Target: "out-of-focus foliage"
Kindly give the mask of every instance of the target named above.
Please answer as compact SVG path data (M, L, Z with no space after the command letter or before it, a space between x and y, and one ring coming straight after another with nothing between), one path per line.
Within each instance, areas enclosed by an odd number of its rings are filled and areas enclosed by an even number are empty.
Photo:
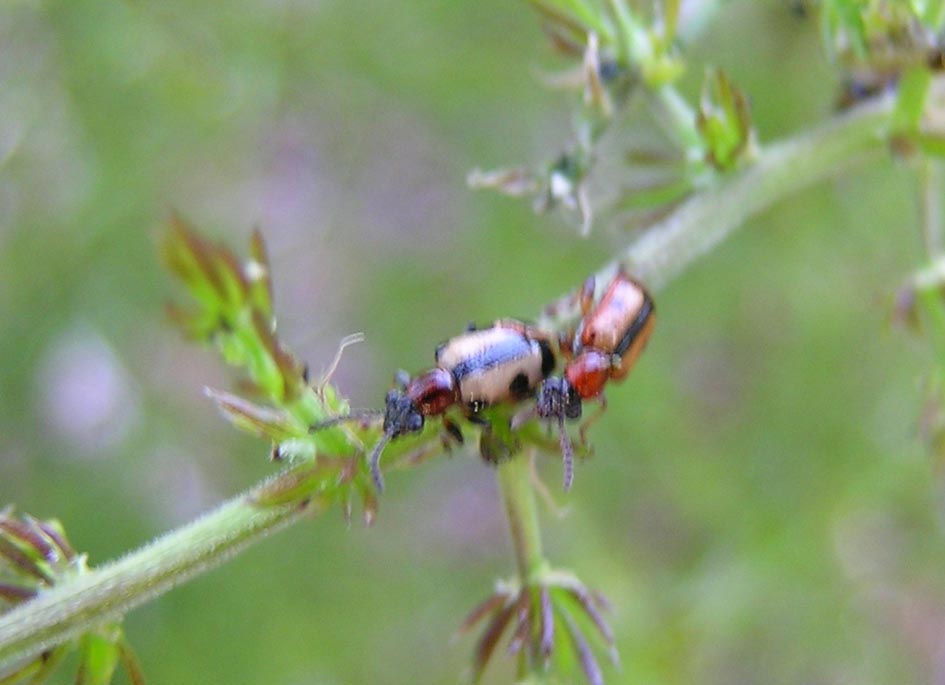
M313 432L312 427L333 417L346 416L350 410L326 377L313 386L309 382L307 369L276 335L276 322L273 316L270 266L261 234L255 232L250 243L251 258L241 262L227 247L211 244L178 217L173 217L160 245L167 267L183 282L196 307L167 306L172 318L185 333L199 341L214 342L226 361L248 375L243 387L268 404L261 405L233 393L207 389L207 394L235 426L270 441L272 459L306 462L286 484L268 488L258 504L306 503L317 497L324 506L339 500L349 521L355 496L362 501L365 521L373 523L377 510L377 500L364 457L364 444L350 431L337 427ZM365 425L361 432L375 440L376 434Z
M475 646L472 680L479 683L493 654L506 643L508 653L516 657L521 665L527 665L526 672L543 673L553 663L553 673L575 674L580 671L590 685L602 685L605 679L595 651L606 650L613 665L619 665L613 632L603 614L611 607L603 596L588 589L571 574L546 569L531 583L523 585L517 581L498 583L495 592L471 611L460 627L461 635L481 623L483 627Z
M44 591L85 572L87 568L85 555L78 554L69 542L60 523L55 520L41 521L27 515L17 516L8 508L0 512L0 613L8 611ZM119 664L123 665L131 685L138 685L144 682L137 659L126 639L118 621L111 621L92 632L82 635L72 644L63 644L48 650L36 659L21 661L11 670L0 671L0 684L45 682L70 652L78 651L78 673L75 679L76 685L106 685L111 682Z
M753 134L747 96L735 87L722 71L714 70L706 74L697 120L697 125L707 147L707 161L712 165L722 170L731 169L740 161L751 155L753 142Z
M930 48L939 44L941 37L937 35L945 23L945 4L940 0L821 0L819 7L824 38L828 48L833 51L842 59L865 61L878 65L888 61L900 64L911 59L921 61Z
M429 367L435 346L473 320L535 315L545 302L575 287L610 254L610 224L600 216L591 241L579 241L566 221L463 188L466 170L525 160L559 160L572 99L539 86L535 71L559 64L525 2L410 3L286 2L7 2L0 11L2 186L0 193L0 500L69 522L70 538L95 559L109 559L198 514L271 471L267 449L221 422L200 387L232 387L214 357L183 343L161 314L170 289L156 257L154 234L172 207L238 246L259 226L269 243L280 336L320 377L345 334L363 330L367 342L347 351L332 381L358 406L378 407L394 370ZM930 682L941 669L945 592L939 468L929 461L919 424L931 354L924 342L887 325L893 292L923 257L915 231L914 178L907 165L882 162L782 203L659 295L660 326L632 378L608 393L608 411L590 430L595 456L578 464L575 487L565 500L567 517L546 516L547 554L613 600L611 623L623 665L606 682ZM127 616L124 627L154 683L385 682L446 683L466 668L473 640L449 641L466 607L473 606L510 567L492 470L471 453L458 453L388 482L383 516L372 529L339 527L330 517L283 533L225 567ZM717 64L751 98L753 123L763 144L830 116L843 80L825 54L816 14L798 18L788 1L726 1L682 48L690 68L673 83L688 102L698 102L703 63ZM654 123L605 143L620 157L686 167L664 130ZM511 666L500 661L483 675L483 683L509 682ZM686 29L702 3L681 2L677 33ZM613 176L597 167L592 203ZM549 459L546 481L556 484L561 466ZM628 184L653 180L637 165Z
M581 59L580 70L549 80L549 84L580 89L581 103L573 117L573 140L557 144L564 149L558 158L530 174L522 168L501 169L491 172L473 171L467 180L472 188L493 188L508 195L534 194L534 207L539 213L560 206L580 213L582 234L589 234L595 211L610 217L629 210L665 210L693 189L711 184L717 174L733 170L755 152L753 129L747 97L717 68L708 67L699 103L689 102L674 88L685 72L677 42L681 5L674 0L655 4L649 13L627 0L598 3L581 0L530 0L555 48L567 57ZM622 153L607 143L622 132L640 128L642 109L646 109L669 138L667 149L654 154ZM590 191L595 167L600 166L608 167L610 183L625 186L613 199L592 201ZM614 171L613 159L627 163L629 170ZM662 162L675 156L677 163L669 170ZM634 171L644 172L635 179Z

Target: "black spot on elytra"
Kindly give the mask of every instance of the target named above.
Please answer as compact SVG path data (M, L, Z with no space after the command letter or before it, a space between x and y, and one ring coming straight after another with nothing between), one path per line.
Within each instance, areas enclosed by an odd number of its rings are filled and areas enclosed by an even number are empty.
M529 381L527 375L521 371L513 379L509 386L509 391L512 396L516 398L520 398L529 395Z
M554 356L548 343L544 341L539 341L539 344L541 352L541 370L542 378L547 378L548 376L554 368L556 363Z

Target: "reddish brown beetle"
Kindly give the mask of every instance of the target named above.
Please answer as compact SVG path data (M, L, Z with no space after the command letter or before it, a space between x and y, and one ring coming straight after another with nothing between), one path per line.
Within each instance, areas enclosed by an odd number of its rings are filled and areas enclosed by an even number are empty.
M582 289L580 298L583 316L571 340L563 339L561 349L568 359L563 376L546 378L539 388L535 411L541 418L558 420L562 453L564 458L564 488L569 489L573 480L573 450L563 420L580 418L583 410L583 401L597 398L601 403L601 412L605 406L603 390L609 380L619 381L626 377L646 345L655 323L653 301L646 289L621 269L608 285L597 304L593 304L594 280L589 278ZM587 427L600 413L585 421L581 428L582 441Z

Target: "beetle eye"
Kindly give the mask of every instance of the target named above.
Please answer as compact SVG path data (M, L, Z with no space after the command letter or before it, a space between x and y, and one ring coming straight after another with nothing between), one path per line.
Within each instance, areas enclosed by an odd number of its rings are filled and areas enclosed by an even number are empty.
M414 414L409 417L408 423L408 430L412 432L416 432L420 431L423 427L424 423L424 417L420 414Z
M579 418L582 414L582 399L576 394L578 393L570 392L565 410L566 418L573 419Z

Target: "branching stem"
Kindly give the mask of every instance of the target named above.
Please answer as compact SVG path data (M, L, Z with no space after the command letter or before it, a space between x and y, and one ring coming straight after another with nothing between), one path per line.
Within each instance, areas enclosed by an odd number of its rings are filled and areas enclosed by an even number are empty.
M651 227L616 259L601 269L596 275L599 288L609 282L621 266L643 281L651 291L658 291L700 257L711 250L752 217L802 188L815 184L858 162L882 153L889 132L893 103L892 98L879 98L790 139L766 146L751 166L722 180L718 184L691 197L665 218ZM551 328L561 328L580 316L579 302L569 292L551 308L552 314L544 316L539 324Z
M0 617L0 672L20 657L32 656L123 613L185 581L220 564L249 545L305 516L315 505L258 505L254 496L264 485L228 502L215 511L160 538L125 557L69 581ZM864 105L818 128L764 149L751 167L720 182L716 187L693 197L645 234L598 274L598 283L605 283L621 263L656 291L754 215L797 190L822 180L869 154L882 150L892 108L890 101L883 100ZM541 570L542 557L538 522L526 459L519 457L499 467L499 479L512 527L520 576L525 580ZM570 297L562 299L555 318L546 317L545 324L560 326L579 314ZM276 477L292 480L292 472Z

